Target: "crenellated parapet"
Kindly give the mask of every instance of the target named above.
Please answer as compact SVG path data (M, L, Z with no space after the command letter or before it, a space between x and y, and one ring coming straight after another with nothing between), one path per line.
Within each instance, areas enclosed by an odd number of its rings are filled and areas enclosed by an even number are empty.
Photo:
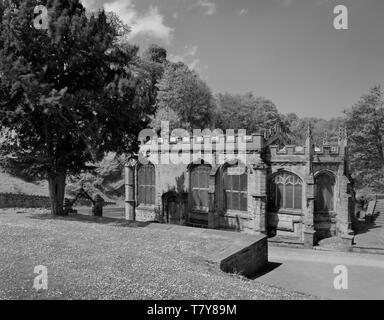
M269 148L269 155L268 160L271 164L278 163L299 163L306 164L310 150L303 146L287 145L281 149L276 145L270 145Z
M345 128L340 128L339 131L338 140L337 144L331 144L329 141L328 134L326 131L322 140L322 145L314 148L314 157L313 161L316 163L344 163L346 159L347 151L347 136Z
M203 150L205 149L214 150L218 152L223 152L229 148L238 151L241 149L248 152L263 150L265 145L265 141L262 134L253 134L249 135L238 133L230 133L225 135L223 134L218 135L208 130L209 132L203 132L203 134L190 136L189 134L186 136L181 136L172 135L168 137L159 136L155 135L151 137L151 139L146 142L141 144L141 147L146 149L151 148L154 150L174 152L180 148L184 150Z

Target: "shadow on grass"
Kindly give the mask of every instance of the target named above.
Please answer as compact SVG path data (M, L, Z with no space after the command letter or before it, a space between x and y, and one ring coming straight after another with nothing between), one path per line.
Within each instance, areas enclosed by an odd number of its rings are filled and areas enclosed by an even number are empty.
M255 280L260 277L274 270L282 265L282 263L272 262L268 262L268 263L265 269L264 270L249 278L251 280Z
M149 224L154 222L136 222L128 221L124 219L101 217L90 216L78 214L67 216L57 216L50 214L33 214L28 217L32 219L45 220L55 220L70 221L74 221L84 223L93 223L110 225L122 227L139 228L145 227L149 225Z

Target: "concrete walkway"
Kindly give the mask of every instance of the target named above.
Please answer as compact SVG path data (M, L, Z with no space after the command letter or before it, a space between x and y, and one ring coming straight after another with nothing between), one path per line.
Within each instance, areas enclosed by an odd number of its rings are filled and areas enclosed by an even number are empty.
M375 248L384 250L384 225L375 221L370 223L360 223L358 226L358 230L356 233L354 241L356 247L365 248Z
M273 246L269 246L269 260L272 270L260 276L254 280L269 284L280 286L295 291L311 294L320 297L330 299L384 299L384 255L379 255L348 253L319 251L313 250L297 249ZM338 290L334 288L334 280L337 275L333 273L336 265L343 265L347 267L348 273L348 290Z

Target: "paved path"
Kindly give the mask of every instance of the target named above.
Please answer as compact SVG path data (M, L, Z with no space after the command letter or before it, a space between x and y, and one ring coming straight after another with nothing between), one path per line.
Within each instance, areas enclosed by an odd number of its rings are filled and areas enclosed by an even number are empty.
M124 219L125 217L125 211L124 207L107 206L103 208L103 216L109 218L113 218ZM91 207L75 207L74 210L75 208L78 212L78 214L89 215L91 215L91 211L92 211Z
M359 230L355 236L354 241L357 247L368 248L379 248L384 250L384 225L376 221L369 223L361 223L357 226Z
M269 260L275 268L271 271L259 277L255 280L269 284L277 285L292 290L315 295L319 297L331 299L384 299L384 255L379 255L348 253L319 251L315 250L296 249L283 247L269 246ZM348 290L336 290L334 287L334 280L337 275L333 273L334 269L338 265L343 265L347 267L348 273Z

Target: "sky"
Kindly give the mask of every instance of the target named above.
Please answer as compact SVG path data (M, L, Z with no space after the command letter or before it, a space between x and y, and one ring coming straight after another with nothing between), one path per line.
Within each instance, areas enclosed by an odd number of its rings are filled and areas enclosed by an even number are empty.
M256 95L271 99L282 113L294 112L301 117L321 117L326 119L342 116L342 112L350 107L375 84L384 84L384 0L176 0L82 0L85 7L90 10L101 8L116 12L124 22L131 26L130 41L144 49L153 42L167 49L169 60L182 61L198 72L211 88L213 93L239 93L252 92ZM335 30L333 22L336 16L333 9L338 5L344 5L348 10L348 30Z

